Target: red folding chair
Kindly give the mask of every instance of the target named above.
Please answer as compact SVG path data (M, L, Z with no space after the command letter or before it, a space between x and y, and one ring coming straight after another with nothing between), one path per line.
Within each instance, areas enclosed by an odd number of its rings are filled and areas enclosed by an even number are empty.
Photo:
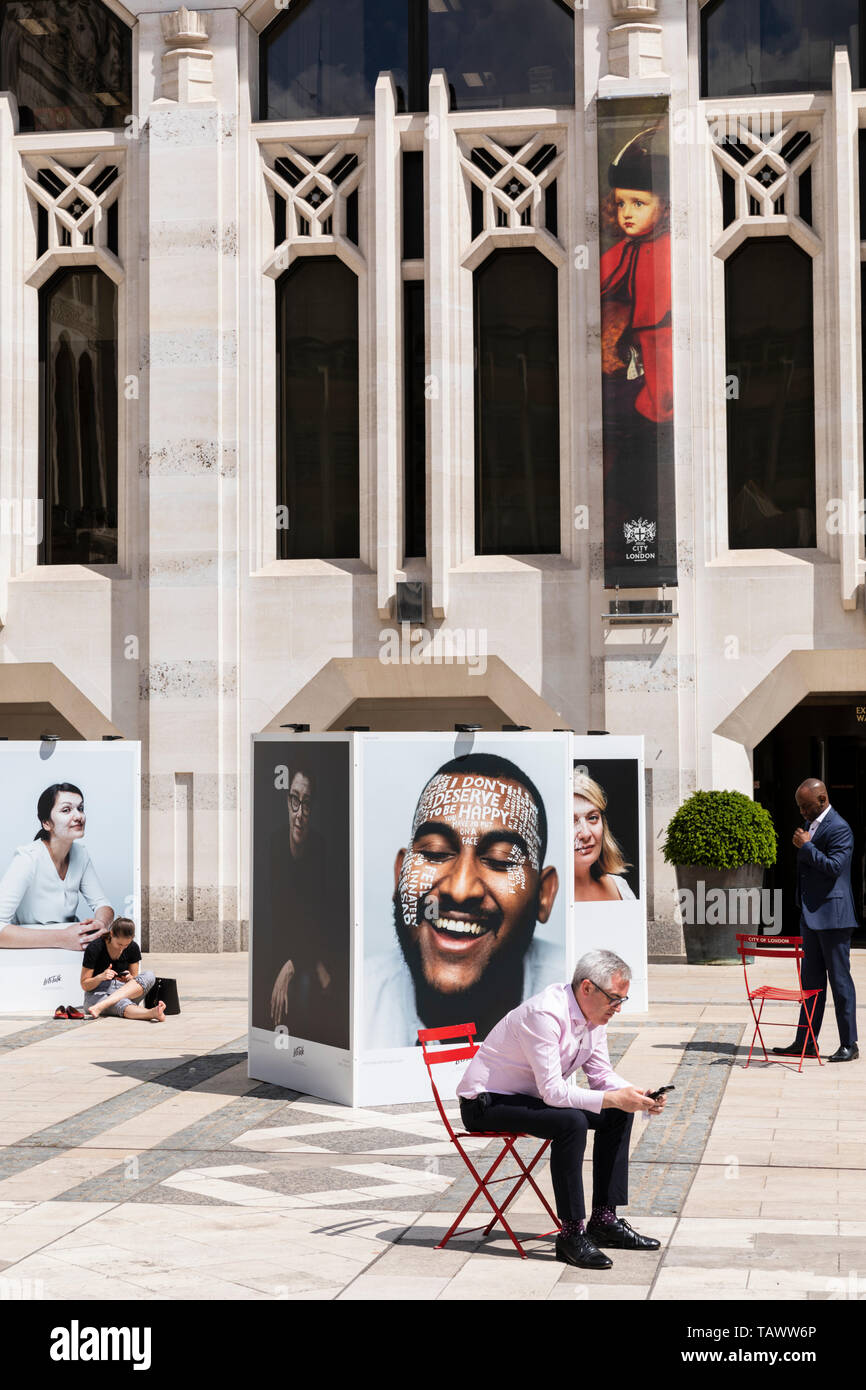
M803 955L802 937L762 936L737 933L737 951L743 962L745 983L755 1026L746 1066L750 1065L756 1037L760 1039L765 1061L786 1063L786 1057L768 1055L761 1030L763 1009L766 1001L796 1002L803 1007L808 1022L796 1026L804 1029L803 1047L797 1071L801 1072L810 1037L817 1055L818 1048L812 1025L813 1016L820 990L804 990L802 985L801 966ZM767 985L750 989L746 955L770 959L794 959L796 966L798 985L796 990ZM791 1026L784 1023L766 1020L764 1026ZM755 1012L755 1001L759 1001L758 1013ZM818 1054L819 1065L824 1065Z
M436 1248L443 1249L482 1192L495 1213L487 1225L475 1227L460 1233L466 1234L483 1229L485 1237L499 1221L521 1256L526 1259L526 1253L506 1220L504 1213L527 1180L555 1224L555 1229L543 1235L559 1234L560 1223L532 1176L532 1171L547 1150L551 1140L544 1141L529 1165L525 1165L515 1146L517 1139L530 1137L524 1134L495 1131L455 1132L443 1106L433 1075L432 1067L441 1063L472 1059L480 1046L473 1041L476 1030L474 1023L435 1029L420 1029L418 1034L436 1105L449 1137L471 1173L476 1185L470 1197L446 1234ZM460 1140L466 1138L502 1139L502 1149L482 1177ZM514 1185L501 1206L497 1205L487 1188L495 1183L511 1181ZM497 1177L492 1176L508 1156L513 1158L521 1171ZM461 1045L442 1048L430 1045L465 1038Z

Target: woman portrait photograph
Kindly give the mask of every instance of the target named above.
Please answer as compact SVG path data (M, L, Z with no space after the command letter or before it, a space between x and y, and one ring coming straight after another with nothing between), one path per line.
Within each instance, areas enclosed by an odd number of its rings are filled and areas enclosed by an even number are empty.
M585 764L576 763L573 776L574 890L575 903L633 900L638 896L629 881L629 871L634 871L634 865L630 863L622 843L612 831L609 820L609 797L603 786L590 775ZM630 842L633 836L632 825L637 826L637 807L634 795L628 796L624 784L614 803ZM633 764L625 763L624 768L631 771ZM614 773L615 781L619 783L623 780Z

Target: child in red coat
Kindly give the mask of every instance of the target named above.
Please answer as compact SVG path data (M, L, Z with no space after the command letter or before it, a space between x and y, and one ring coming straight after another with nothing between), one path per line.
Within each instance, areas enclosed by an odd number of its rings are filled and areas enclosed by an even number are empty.
M641 132L625 145L608 169L609 192L602 213L621 238L600 257L601 287L606 543L606 567L617 583L657 582L648 573L658 568L675 571L673 475L673 389L668 164L662 128L657 126ZM626 521L639 519L656 525L656 542L642 552L632 547L622 531Z

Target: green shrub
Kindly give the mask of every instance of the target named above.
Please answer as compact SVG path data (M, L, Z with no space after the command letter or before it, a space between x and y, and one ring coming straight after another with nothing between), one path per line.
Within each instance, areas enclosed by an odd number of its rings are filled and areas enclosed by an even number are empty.
M766 809L742 793L731 791L697 791L691 795L675 813L668 826L663 852L666 862L676 865L699 865L716 869L732 869L747 865L772 866L776 861L776 835L771 818Z

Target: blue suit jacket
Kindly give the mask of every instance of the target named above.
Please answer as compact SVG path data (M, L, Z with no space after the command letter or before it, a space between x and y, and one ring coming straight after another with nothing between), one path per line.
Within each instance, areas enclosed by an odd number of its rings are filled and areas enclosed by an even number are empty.
M797 854L797 902L806 925L813 930L854 930L858 925L850 881L850 867L854 842L853 832L847 822L831 807L821 824L814 830L812 839L801 847Z

